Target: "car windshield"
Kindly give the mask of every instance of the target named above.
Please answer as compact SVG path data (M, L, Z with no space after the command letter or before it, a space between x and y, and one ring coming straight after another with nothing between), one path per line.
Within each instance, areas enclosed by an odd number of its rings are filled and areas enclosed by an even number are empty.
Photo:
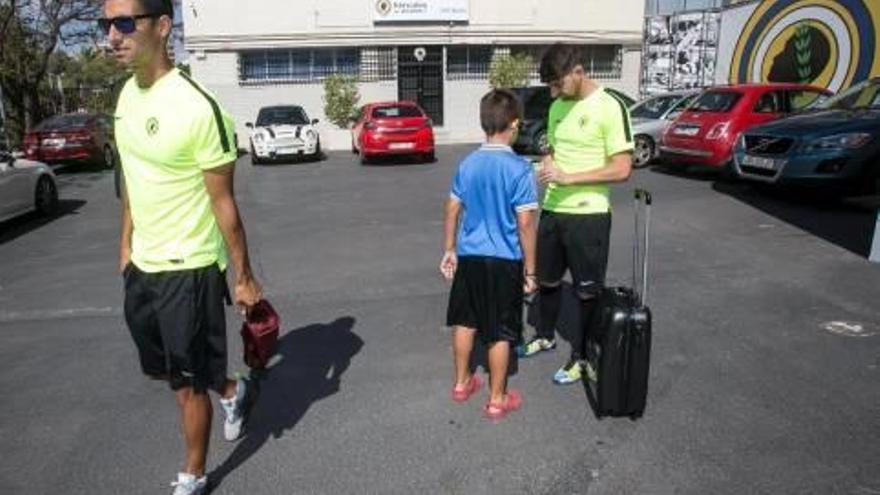
M412 117L422 117L423 114L417 107L409 105L398 105L396 106L389 106L377 107L372 110L372 118L389 118Z
M306 125L309 123L308 118L304 111L301 107L273 107L261 109L259 113L256 125L259 127L263 127L277 125Z
M41 131L74 128L86 126L94 116L87 114L71 114L69 115L61 115L52 117L43 121L34 128L35 131Z
M660 96L648 99L638 103L631 109L630 113L632 118L659 119L681 98L681 96Z
M708 91L700 96L688 109L688 111L697 112L703 112L726 113L732 110L741 97L740 93L733 91Z
M819 108L831 110L880 109L880 80L871 80L865 81L852 87L846 91L825 101Z

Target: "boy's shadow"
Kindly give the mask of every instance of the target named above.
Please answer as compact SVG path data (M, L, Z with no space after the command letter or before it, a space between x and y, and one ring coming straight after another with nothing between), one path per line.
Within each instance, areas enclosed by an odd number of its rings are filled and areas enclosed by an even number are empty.
M270 437L279 438L298 424L313 403L339 392L341 377L350 365L352 359L363 347L364 341L352 331L356 319L347 315L328 324L314 324L287 332L279 341L278 354L282 359L265 372L265 377L254 384L259 391L255 403L250 413L245 436L237 445L229 457L208 476L212 489L220 485L225 477L244 463L263 446Z

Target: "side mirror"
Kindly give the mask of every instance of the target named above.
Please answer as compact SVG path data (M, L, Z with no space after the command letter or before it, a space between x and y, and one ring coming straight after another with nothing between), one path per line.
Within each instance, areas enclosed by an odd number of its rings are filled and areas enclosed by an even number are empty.
M671 121L676 119L684 112L682 111L676 111L668 114L667 113L666 119Z
M314 125L318 124L320 120L316 118L314 119L312 119L311 124Z
M253 129L254 127L253 123L252 122L248 122L244 125L249 129Z

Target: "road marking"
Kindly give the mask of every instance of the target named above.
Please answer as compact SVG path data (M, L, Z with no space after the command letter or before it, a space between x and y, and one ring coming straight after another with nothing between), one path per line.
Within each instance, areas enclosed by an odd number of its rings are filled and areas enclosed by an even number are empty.
M82 308L78 308L51 310L8 311L0 311L0 323L7 323L25 321L54 320L81 317L101 317L122 315L122 308L106 307L97 308L93 307L86 307Z
M877 332L867 328L861 323L838 321L831 321L822 324L821 328L830 333L841 336L860 338L875 336Z

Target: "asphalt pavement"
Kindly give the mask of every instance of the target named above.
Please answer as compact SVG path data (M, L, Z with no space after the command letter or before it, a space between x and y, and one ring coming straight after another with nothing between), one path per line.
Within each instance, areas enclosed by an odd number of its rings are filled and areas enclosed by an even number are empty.
M642 419L595 419L581 386L557 387L550 380L570 352L566 337L577 324L568 298L560 324L561 344L556 351L516 362L510 384L524 392L524 408L496 425L481 417L484 393L461 406L449 400L452 370L449 334L444 324L448 287L436 270L442 253L442 205L456 164L474 145L441 147L436 164L393 162L364 167L349 153L333 152L322 162L251 167L248 156L240 158L236 186L257 275L283 319L280 359L265 381L245 438L233 444L222 440L219 406L208 464L215 493L220 494L880 494L880 312L880 266L866 261L876 213L876 200L839 202L772 194L743 184L716 181L715 175L654 169L637 171L629 182L615 188L610 279L625 284L631 278L632 187L647 187L654 197L649 303L655 316L648 410ZM49 220L30 215L0 225L0 494L165 494L183 460L175 399L163 384L143 379L122 316L122 280L117 272L118 208L110 172L67 169L60 173L61 214ZM228 312L231 371L242 370L237 314Z

